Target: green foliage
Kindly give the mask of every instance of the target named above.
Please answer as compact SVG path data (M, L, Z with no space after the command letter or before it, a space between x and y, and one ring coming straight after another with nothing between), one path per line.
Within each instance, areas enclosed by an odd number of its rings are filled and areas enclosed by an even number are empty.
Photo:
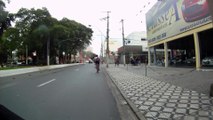
M87 51L84 51L84 54L88 57L92 59L98 54L96 54L94 53L89 51L85 52Z
M10 22L12 19L12 15L11 15L6 11L5 10L5 3L1 0L0 1L0 37L1 37L4 31L10 26L11 26Z
M42 64L46 60L47 52L47 41L50 40L50 56L52 61L57 56L64 52L67 54L76 54L78 50L82 50L87 47L91 43L91 39L93 31L89 28L75 21L64 18L59 21L51 16L49 12L46 8L38 9L31 9L21 8L15 15L15 28L9 28L4 34L0 40L0 53L7 53L11 54L12 50L18 50L20 54L24 55L25 48L28 47L28 51L30 56L32 56L32 52L36 51L37 55L36 58L37 62L41 61ZM0 0L0 9L5 7L5 4ZM4 16L8 16L8 14L5 10ZM4 46L4 49L1 47Z
M6 29L8 29L8 27L12 25L10 24L11 20L13 20L12 17L13 16L6 11L5 10L5 5L4 1L0 0L0 63L1 65L6 62L7 62L7 52L8 54L7 46L9 45L5 44L8 42L4 40L3 41L2 36Z

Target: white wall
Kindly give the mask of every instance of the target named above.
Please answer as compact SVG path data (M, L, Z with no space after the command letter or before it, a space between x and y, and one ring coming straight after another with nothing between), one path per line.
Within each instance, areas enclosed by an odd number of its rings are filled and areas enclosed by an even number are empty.
M130 45L138 46L142 46L142 50L144 51L148 51L147 46L148 48L148 42L146 41L141 41L142 37L144 39L146 39L146 32L144 31L140 32L133 32L126 37L126 44L127 46Z

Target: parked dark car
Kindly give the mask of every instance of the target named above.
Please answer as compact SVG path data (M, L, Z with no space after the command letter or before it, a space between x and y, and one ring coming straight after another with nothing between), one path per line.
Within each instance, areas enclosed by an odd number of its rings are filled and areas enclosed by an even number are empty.
M181 60L180 56L178 56L176 57L171 59L170 61L170 65L177 65L182 64L183 61Z
M182 13L183 17L186 22L192 22L206 17L210 15L209 12L209 10L207 0L183 0L182 6L181 10L182 8Z
M187 59L184 61L186 65L195 65L196 62L195 57L193 57L188 59Z

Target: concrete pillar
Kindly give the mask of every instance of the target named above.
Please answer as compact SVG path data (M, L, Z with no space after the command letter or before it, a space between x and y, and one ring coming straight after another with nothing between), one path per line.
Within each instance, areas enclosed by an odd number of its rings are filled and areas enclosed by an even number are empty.
M154 65L158 64L157 63L157 59L156 61L157 58L156 55L156 51L155 47L153 47L153 51L154 51L153 55L154 59L153 57L154 61Z
M193 34L194 38L195 52L196 66L196 70L200 70L201 66L200 53L200 47L198 35L199 34L195 33Z
M168 67L168 46L167 42L164 42L164 54L165 60L164 58L165 67Z
M124 52L123 57L123 63L125 67L126 64L126 56Z
M151 57L150 46L148 49L148 64L150 67L151 63Z

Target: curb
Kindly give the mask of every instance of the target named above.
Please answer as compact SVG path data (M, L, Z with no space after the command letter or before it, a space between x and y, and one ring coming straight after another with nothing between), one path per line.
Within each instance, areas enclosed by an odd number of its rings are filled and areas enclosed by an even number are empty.
M5 77L17 75L21 75L22 74L35 72L47 70L53 69L57 69L67 67L79 65L84 65L80 63L76 63L78 64L70 64L54 65L48 66L38 67L24 68L16 69L6 70L0 71L0 77Z
M145 116L138 110L136 106L133 105L135 104L131 102L125 95L126 94L122 92L122 91L117 85L114 81L114 78L113 77L109 75L108 71L106 69L108 68L104 68L107 74L111 80L112 82L116 87L121 94L123 98L124 98L127 103L127 105L129 105L131 109L139 120L146 120Z

